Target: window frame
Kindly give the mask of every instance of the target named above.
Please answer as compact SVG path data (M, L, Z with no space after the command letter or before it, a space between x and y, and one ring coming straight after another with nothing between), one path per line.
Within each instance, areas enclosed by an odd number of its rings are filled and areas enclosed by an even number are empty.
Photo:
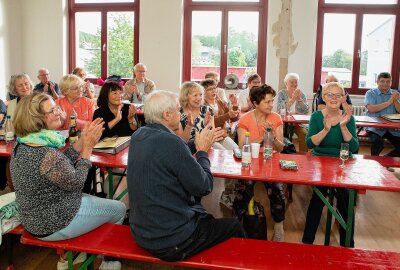
M75 14L78 12L101 12L101 44L105 44L108 49L107 30L107 12L134 12L134 63L139 63L139 28L140 0L136 0L131 3L106 3L108 4L100 3L75 3L75 0L68 0L68 12L69 18L68 22L69 30L69 54L68 69L70 73L76 66L76 41ZM107 78L108 74L108 50L101 52L101 74L100 76L103 80ZM94 82L96 78L87 78L93 82Z
M318 5L317 37L316 42L315 70L314 75L314 91L315 93L321 83L322 61L323 41L324 15L329 13L344 14L353 14L356 16L355 25L355 37L353 51L353 59L351 81L351 87L345 89L349 94L364 95L369 88L365 88L359 87L360 63L361 58L358 55L358 51L361 51L362 39L363 15L373 14L392 15L396 18L393 36L392 65L391 69L392 81L392 88L397 89L399 85L400 59L399 61L400 53L400 0L398 0L397 4L329 4L325 3L325 0L319 0Z
M258 39L257 73L260 75L262 80L266 82L266 77L267 35L268 7L268 0L259 0L259 2L194 2L191 0L184 0L184 11L183 52L182 75L182 82L191 80L192 56L191 48L192 46L192 11L218 11L222 12L221 25L221 39L220 74L220 86L223 86L223 80L227 74L228 68L228 60L227 62L228 51L223 51L224 45L228 46L228 17L230 11L241 11L245 12L250 11L255 11L259 12ZM241 84L239 84L238 88L242 88Z

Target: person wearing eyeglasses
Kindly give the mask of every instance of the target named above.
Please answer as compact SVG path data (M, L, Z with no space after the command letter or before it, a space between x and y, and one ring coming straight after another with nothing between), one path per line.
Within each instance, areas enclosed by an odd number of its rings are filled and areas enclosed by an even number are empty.
M392 77L390 73L386 72L381 72L377 78L377 88L374 88L367 91L364 102L367 109L366 115L373 117L379 117L388 114L400 114L400 92L394 89L391 89ZM387 156L396 157L400 157L400 129L395 129L366 128L371 144L371 155L379 156L384 147L384 139L387 139L395 148L387 154Z
M84 82L84 84L83 88L84 88L83 92L83 96L88 97L86 98L93 99L95 96L95 90L94 86L89 80L85 81L87 76L86 70L85 69L80 67L76 67L72 72L72 74L76 75L81 78Z
M44 241L58 241L73 238L86 233L106 223L122 224L126 210L124 204L118 201L101 198L82 193L82 189L91 165L90 158L93 148L100 139L103 128L103 121L99 118L90 123L86 123L78 140L63 151L58 150L65 146L65 138L60 132L55 130L61 125L60 111L51 96L43 93L35 93L21 100L15 114L14 129L17 136L17 141L13 149L11 159L11 174L15 185L16 201L20 213L19 217L26 230L36 237ZM67 255L62 255L57 264L57 270L68 269ZM83 262L86 257L86 253L80 253L73 263Z
M289 112L300 114L308 114L309 108L305 94L298 88L299 76L297 73L289 73L285 76L284 81L286 88L278 92L277 97L277 111L279 112L283 109ZM305 125L294 126L294 132L298 138L299 147L299 151L307 152L308 150L305 139L307 132L307 126Z
M17 105L21 99L27 96L32 93L33 85L31 80L28 74L22 73L20 74L16 74L11 76L8 87L9 94L16 97L8 102L7 111L7 115L11 116L11 120L13 120L15 110L16 110Z
M98 109L96 109L93 116L93 120L97 118L102 118L104 121L104 130L101 138L107 137L120 136L131 136L138 127L138 120L136 114L136 107L132 104L130 105L122 103L123 89L124 88L117 83L111 82L106 82L102 87L99 94L97 101Z
M62 109L61 118L62 126L58 129L65 130L69 128L70 118L71 114L75 114L77 118L77 129L82 130L85 124L92 121L93 115L95 108L95 101L88 98L82 96L84 83L82 79L78 76L71 74L63 76L59 83L61 92L64 97L56 100L57 105Z
M347 110L349 109L352 110L352 103L351 99L349 95L345 89L346 99L342 101L341 108L339 109L344 110L342 109ZM326 105L323 99L321 94L318 96L317 103L317 109L320 110L324 109ZM335 82L339 82L338 78L333 74L328 74L326 78L326 83ZM320 90L319 88L320 93L322 93L322 87L320 84Z
M44 68L42 68L38 70L38 74L37 78L41 81L37 84L36 84L33 90L39 92L43 92L52 96L54 100L57 100L60 96L61 95L58 84L49 80L50 78L48 69Z
M253 109L253 105L250 99L249 93L252 88L258 86L256 87L261 86L261 77L257 74L253 74L248 77L247 82L247 88L245 89L240 91L238 99L239 101L239 105L241 109L242 113L247 112Z
M342 142L343 143L348 143L350 156L358 151L359 146L356 128L355 119L351 110L341 110L340 106L346 99L344 88L337 82L326 83L322 90L322 95L326 104L325 108L320 111L316 111L311 115L308 132L306 138L308 148L312 149L312 155L321 156L330 156L339 157ZM324 204L314 191L308 208L305 227L302 242L306 244L313 244L317 230L319 225ZM337 209L344 220L347 220L347 208L349 200L349 191L345 188L334 188L334 195L337 199ZM339 229L340 239L340 245L345 246L346 231L341 225ZM317 187L325 197L328 195L328 187ZM352 233L351 237L350 246L354 248L354 239ZM354 233L354 221L352 230Z
M220 75L216 72L212 71L205 73L205 80L210 79L214 80L216 83L217 88L217 93L220 99L226 103L228 103L228 101L227 97L223 88L218 87L218 84L220 80Z
M147 78L146 77L147 68L145 64L141 63L137 63L134 67L134 78L126 82L124 86L125 91L124 100L128 100L132 103L144 103L146 96L156 89L155 83Z

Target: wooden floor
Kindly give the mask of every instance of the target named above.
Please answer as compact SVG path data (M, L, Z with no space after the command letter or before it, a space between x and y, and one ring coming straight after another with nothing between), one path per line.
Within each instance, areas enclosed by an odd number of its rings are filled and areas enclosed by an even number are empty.
M355 237L355 244L357 248L387 250L400 252L400 193L383 192L373 191L367 191L366 195L359 195L356 210ZM300 243L304 229L305 217L311 194L311 190L310 186L295 185L293 192L293 202L288 206L284 223L285 235L285 241L296 243ZM14 265L16 270L52 270L56 268L58 257L53 250L28 246L23 245L17 242L14 246ZM223 181L220 179L215 179L214 190L209 196L204 198L203 203L210 213L217 217L227 217L231 215L230 211L224 206L219 205L219 197L223 189ZM273 231L273 222L269 213L269 204L264 186L260 184L256 184L255 199L262 202L265 207L266 211L268 231L268 238L271 239ZM163 266L122 260L123 269L181 269L183 268L168 266ZM324 240L325 216L325 209L316 238L315 244L322 245ZM337 225L334 224L331 245L337 246L339 238L337 229ZM0 269L5 269L6 263L4 245L1 247L0 260ZM360 153L368 154L369 150L365 147L361 147ZM396 175L400 180L400 170L396 170Z

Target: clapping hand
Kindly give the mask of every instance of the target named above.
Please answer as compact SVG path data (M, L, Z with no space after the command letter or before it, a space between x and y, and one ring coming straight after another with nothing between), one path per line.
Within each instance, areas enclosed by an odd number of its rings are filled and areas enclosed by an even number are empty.
M120 104L115 112L113 112L115 116L114 120L115 119L116 119L118 123L122 118L122 108L124 105L125 104Z
M293 99L297 101L300 101L301 99L301 90L297 88L293 93Z
M207 152L211 147L214 142L215 142L217 134L215 133L219 130L211 127L211 123L205 126L205 128L200 132L196 131L195 139L194 141L197 151L203 151Z
M97 144L100 139L104 129L104 122L102 118L96 118L93 122L89 123L87 123L81 133L81 139L83 143L83 148L86 149L90 149L90 150Z
M130 119L133 119L135 117L137 110L136 106L133 104L132 104L129 106L128 119L132 120Z
M230 94L229 96L229 100L231 104L235 106L236 105L237 107L238 103L238 99L236 95L234 94Z
M352 113L352 111L350 110L345 110L345 112L341 115L340 120L340 126L345 126L350 120Z
M393 91L393 93L391 97L391 103L393 103L399 99L400 95L400 93L397 91Z

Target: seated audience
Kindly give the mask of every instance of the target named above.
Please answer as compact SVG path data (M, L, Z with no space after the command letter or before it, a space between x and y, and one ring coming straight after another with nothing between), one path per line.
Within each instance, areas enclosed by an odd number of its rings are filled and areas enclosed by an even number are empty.
M309 148L313 149L312 154L318 156L332 156L339 157L341 147L341 143L349 143L350 158L352 153L357 153L359 147L355 121L351 111L347 110L340 110L341 101L346 99L343 87L337 82L327 83L323 88L322 93L326 106L323 110L314 112L311 116L306 141ZM315 235L319 225L324 204L314 191L308 208L305 227L302 242L308 244L312 244L315 239ZM349 200L349 193L347 188L334 188L334 194L337 199L337 207L338 211L345 221L347 219L347 208ZM340 226L339 230L340 236L340 245L345 247L345 236L346 232L344 228ZM328 195L328 187L317 187L325 197ZM350 246L354 248L354 240L352 234ZM353 223L353 233L354 231L354 221Z
M200 252L232 237L246 237L243 229L236 219L230 218L216 219L206 211L200 202L201 197L210 193L213 188L213 179L210 169L210 163L207 152L218 135L218 131L209 125L196 135L194 142L195 149L190 150L187 144L173 133L180 129L180 107L177 96L173 93L161 90L150 94L146 100L144 112L147 125L141 128L133 134L129 150L128 163L129 168L127 178L131 210L129 219L133 237L138 244L160 259L168 261L178 261L185 260ZM191 155L196 152L195 156Z
M295 73L289 73L285 76L284 81L286 88L278 92L277 97L277 107L278 113L281 109L285 109L287 112L291 112L297 114L308 114L309 108L305 94L298 88L299 75ZM307 153L308 149L305 140L307 132L307 125L300 125L298 126L294 126L294 133L298 136L299 150Z
M147 67L142 63L137 63L134 67L134 78L126 82L124 87L125 91L124 100L128 100L132 103L144 103L146 96L156 89L155 83L152 81L146 78Z
M57 100L60 96L61 94L57 83L53 82L49 80L49 73L48 69L44 68L42 68L38 70L38 75L37 77L40 81L40 83L36 84L33 90L39 92L43 92L52 96L54 100Z
M83 88L83 96L89 98L89 99L93 99L95 96L95 90L94 86L89 80L85 81L86 80L87 74L85 69L80 67L76 67L72 72L72 74L76 75L81 78L85 82Z
M254 86L250 92L250 100L255 109L248 112L241 117L238 124L238 144L240 148L242 148L245 140L245 133L250 132L250 143L261 143L260 151L263 151L263 142L266 128L271 127L274 137L273 147L277 152L281 152L284 146L283 139L283 123L281 117L276 113L272 111L274 98L276 94L275 90L271 87L265 84L261 86ZM284 241L283 221L285 218L285 202L284 187L282 183L275 183L263 182L267 190L270 203L271 214L275 222L273 240L276 241ZM246 189L245 194L250 194L245 198L247 204L254 194L254 181L245 181Z
M377 83L378 87L367 91L364 101L367 109L366 115L373 117L379 117L386 114L396 114L400 113L400 104L399 100L400 94L397 90L391 89L392 78L390 73L386 72L381 72L377 78ZM395 148L387 154L387 156L400 157L400 129L386 129L372 128L366 128L371 144L371 155L378 156L384 148L384 139L387 139Z
M230 109L227 104L219 98L216 92L217 85L215 81L211 79L207 79L200 83L203 88L205 92L204 97L204 105L210 106L213 112L214 116L214 123L215 127L219 127L226 130L227 121L237 121L238 117L239 111L237 107L237 99L236 102L236 109L235 111L231 105ZM224 149L231 150L238 147L236 143L227 135L229 135L227 132L225 139L219 142L215 142L213 145L213 148L218 149Z
M64 76L60 81L60 86L61 92L64 97L56 100L57 105L59 105L63 111L61 115L61 121L62 125L58 129L65 130L69 128L70 118L71 114L75 114L77 119L76 120L77 129L82 130L86 123L91 122L93 117L93 113L95 108L95 102L92 100L82 96L84 84L81 78L75 75L68 74Z
M10 115L12 121L14 119L14 115L17 105L22 98L27 96L31 94L32 93L33 85L29 75L25 74L26 73L22 73L20 74L12 75L10 79L9 86L8 86L10 94L17 97L18 98L12 99L14 100L9 101L7 109L7 115Z
M343 100L340 108L342 110L352 110L352 103L350 97L346 91L345 89L346 98L347 99ZM320 85L319 90L320 94L317 101L318 110L320 110L324 109L326 105L322 97L322 85ZM328 75L326 78L326 83L335 82L339 82L339 81L336 76L332 74L328 74Z
M0 129L2 128L6 118L7 112L7 108L4 102L0 98Z
M239 106L241 107L241 111L243 112L247 112L253 109L253 105L251 101L250 100L249 95L250 89L251 89L255 86L261 86L261 77L257 74L253 74L248 77L247 82L247 88L243 90L240 91L239 96Z
M138 122L136 115L136 109L134 105L123 104L122 102L123 88L118 83L110 82L106 82L102 87L99 94L97 101L98 109L96 109L93 116L93 120L97 118L102 118L104 122L104 129L102 137L125 136L131 136L138 126L137 124Z
M73 238L86 233L108 222L121 224L125 214L125 206L119 201L104 199L85 194L81 191L91 164L89 160L93 147L98 141L102 133L103 123L101 119L97 119L91 123L85 126L78 141L64 151L58 151L65 146L65 138L56 129L61 125L59 108L48 94L36 93L22 99L16 111L14 123L15 133L18 138L11 157L11 172L15 187L17 205L20 211L20 218L26 230L38 238L45 241L56 241ZM68 269L68 263L64 254L58 263L57 269ZM84 260L85 254L81 253L75 261L76 262Z
M223 88L218 87L218 84L220 80L220 77L218 73L211 71L212 72L207 72L205 75L205 79L211 79L215 81L216 83L217 89L217 93L219 97L223 102L228 103L228 100L226 96L225 91Z

